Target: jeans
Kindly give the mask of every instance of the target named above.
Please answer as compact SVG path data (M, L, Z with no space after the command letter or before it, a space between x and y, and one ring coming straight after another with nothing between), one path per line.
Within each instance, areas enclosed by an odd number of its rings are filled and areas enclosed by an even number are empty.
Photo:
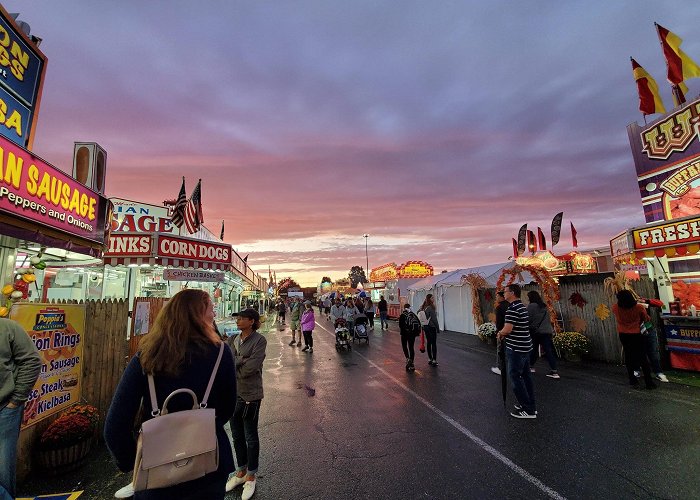
M367 316L370 328L373 329L374 327L374 312L365 312L366 316Z
M254 474L258 471L259 452L258 419L261 400L247 402L239 397L237 397L234 413L230 421L230 425L233 439L233 445L236 461L237 471L243 470L247 470L249 474Z
M633 334L619 333L619 338L624 348L624 356L630 385L635 386L639 384L633 372L641 366L647 387L653 386L654 383L651 377L650 368L644 348L644 340L642 334Z
M0 500L11 500L15 498L15 485L16 463L17 456L16 452L21 422L23 414L24 404L14 408L9 408L6 406L0 410Z
M387 330L389 325L388 322L388 313L385 311L380 311L380 314L381 328L383 328L385 324L386 326Z
M529 364L530 353L517 352L506 346L505 351L506 356L508 373L514 393L518 402L524 410L531 414L535 414L536 408L533 380L530 370L530 362Z
M415 336L411 334L405 335L401 334L401 343L403 352L406 358L414 362L415 354L415 346L414 348L415 340Z
M423 330L425 334L427 347L427 353L430 360L436 361L437 351L436 338L437 340L437 329L430 325L424 325Z
M309 331L303 331L304 341L306 346L311 347L313 347L313 339L312 335L313 331L311 330Z
M643 340L645 351L651 365L652 372L657 374L662 372L660 361L659 343L656 331L655 330L643 336Z
M557 370L557 360L554 348L551 334L536 334L532 336L533 348L530 354L530 363L533 367L539 356L539 347L541 344L545 352L545 356L549 364L551 371L556 372Z

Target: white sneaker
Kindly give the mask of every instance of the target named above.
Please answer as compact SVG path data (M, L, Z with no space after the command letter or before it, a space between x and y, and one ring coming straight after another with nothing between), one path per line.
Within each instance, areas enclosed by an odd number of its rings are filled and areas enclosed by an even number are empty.
M226 484L226 492L230 492L231 491L238 486L245 483L246 481L246 474L242 477L238 477L234 473L228 480Z
M496 367L491 367L491 370L494 374L501 375L501 371L500 368Z
M252 480L254 481L245 481L241 498L243 500L249 500L253 495L255 491L256 484L256 480Z
M129 484L124 487L123 487L115 492L114 497L117 498L123 499L125 498L129 498L133 497L134 493L134 488L133 483L129 483Z
M661 373L657 373L656 375L655 373L655 379L656 377L659 381L668 383L669 381L665 374Z
M636 378L639 378L640 376L640 372L638 371L634 371L633 373Z

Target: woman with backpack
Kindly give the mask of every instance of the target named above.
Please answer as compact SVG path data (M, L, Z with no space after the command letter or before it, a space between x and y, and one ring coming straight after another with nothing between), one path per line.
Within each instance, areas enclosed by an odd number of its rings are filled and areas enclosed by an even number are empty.
M424 312L427 320L427 324L423 326L427 342L427 351L429 359L428 364L434 367L438 367L438 363L436 359L437 353L437 348L436 341L439 330L439 326L434 299L432 294L427 294L425 299L419 310Z
M533 346L530 355L530 361L531 371L535 372L534 365L539 357L539 352L540 344L543 348L550 367L550 373L546 376L555 379L560 379L557 369L557 360L553 344L553 335L554 331L552 325L549 312L538 291L529 291L527 295L529 302L527 308L529 319L529 328Z
M214 307L208 293L195 289L188 289L175 294L165 305L158 315L150 332L141 339L138 352L130 361L117 387L105 421L104 436L108 448L120 470L127 472L134 468L137 449L133 426L141 404L144 421L154 418L151 400L148 375L154 378L156 401L162 411L167 396L179 389L188 389L194 392L199 402L203 400L220 351L222 342L213 329ZM224 499L227 477L234 469L233 455L224 425L233 414L236 402L236 375L233 356L229 346L224 345L206 406L216 410L216 435L219 453L218 469L199 478L164 488L140 490L134 493L134 499ZM192 409L192 398L178 394L168 402L168 413Z
M420 322L415 314L411 310L410 304L405 304L403 311L399 318L399 325L402 349L406 359L406 371L414 371L415 369L414 365L415 349L414 345L416 336L420 334L421 328Z

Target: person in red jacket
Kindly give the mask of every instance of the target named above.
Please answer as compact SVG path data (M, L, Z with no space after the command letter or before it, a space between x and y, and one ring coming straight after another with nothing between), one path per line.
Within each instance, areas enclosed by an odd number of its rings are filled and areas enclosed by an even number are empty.
M635 368L641 366L644 376L645 383L647 389L653 389L657 387L652 378L649 362L644 351L644 345L640 327L643 322L651 320L643 306L637 302L630 290L621 290L617 295L617 303L611 307L617 323L617 328L620 340L624 348L624 356L630 385L636 388L640 386L634 374Z

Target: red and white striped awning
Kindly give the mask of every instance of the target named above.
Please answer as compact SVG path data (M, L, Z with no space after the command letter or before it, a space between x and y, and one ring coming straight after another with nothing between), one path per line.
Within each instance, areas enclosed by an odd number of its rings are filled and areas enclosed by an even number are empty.
M157 259L159 265L166 267L187 268L197 269L214 270L229 271L231 268L231 264L212 262L183 259L177 259L161 257Z
M156 261L155 257L104 257L103 260L105 265L116 266L127 266L131 265L135 266L148 265L155 265Z

